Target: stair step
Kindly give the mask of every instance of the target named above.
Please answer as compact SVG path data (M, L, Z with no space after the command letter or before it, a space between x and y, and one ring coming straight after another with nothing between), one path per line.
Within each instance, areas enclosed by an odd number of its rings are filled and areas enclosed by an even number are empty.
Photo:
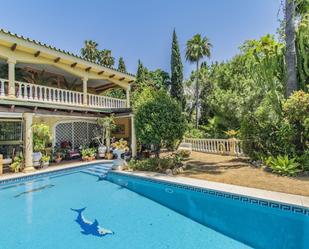
M107 163L109 164L100 164L92 166L82 171L83 172L87 174L93 175L98 177L101 178L102 176L106 176L108 172L112 169L113 164L111 163Z

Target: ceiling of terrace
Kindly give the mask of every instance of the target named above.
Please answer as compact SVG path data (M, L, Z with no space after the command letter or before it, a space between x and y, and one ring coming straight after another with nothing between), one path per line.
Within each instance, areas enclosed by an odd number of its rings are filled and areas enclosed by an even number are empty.
M82 79L81 79L70 73L55 66L51 65L39 64L21 63L17 63L16 66L18 68L26 68L31 69L37 71L45 71L46 75L52 76L52 75L56 77L63 78L63 77L68 81L72 81L76 80L76 84L79 85L82 83ZM89 79L88 82L88 87L93 88L103 89L103 90L108 88L111 87L115 87L115 84L107 80L101 79ZM0 59L0 65L5 65L7 61Z

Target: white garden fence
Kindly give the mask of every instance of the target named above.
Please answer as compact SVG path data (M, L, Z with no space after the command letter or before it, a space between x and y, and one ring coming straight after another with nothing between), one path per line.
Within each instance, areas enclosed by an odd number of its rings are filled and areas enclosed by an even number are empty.
M192 150L194 151L210 153L219 154L229 155L242 156L244 155L242 148L242 142L241 140L233 139L201 139L185 138L184 141L186 143L191 143L192 145Z

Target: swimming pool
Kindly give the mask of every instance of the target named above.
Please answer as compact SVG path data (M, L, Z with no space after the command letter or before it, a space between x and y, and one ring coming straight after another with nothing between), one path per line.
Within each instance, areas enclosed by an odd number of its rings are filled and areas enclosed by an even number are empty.
M79 249L93 248L134 249L157 248L183 249L216 248L309 248L309 210L301 208L219 192L177 184L159 181L113 172L109 173L106 180L100 180L95 176L84 172L84 167L72 170L67 170L19 180L0 183L0 249L73 248Z

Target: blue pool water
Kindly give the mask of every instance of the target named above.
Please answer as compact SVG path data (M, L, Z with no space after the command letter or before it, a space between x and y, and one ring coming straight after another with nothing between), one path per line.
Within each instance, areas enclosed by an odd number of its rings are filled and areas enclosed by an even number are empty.
M309 248L309 215L251 203L202 192L198 189L190 189L184 188L179 185L171 185L116 173L109 173L107 179L98 181L98 177L75 170L75 171L34 179L19 183L0 185L0 249L27 249L72 248L79 249L94 248L117 249L165 249L234 248Z

